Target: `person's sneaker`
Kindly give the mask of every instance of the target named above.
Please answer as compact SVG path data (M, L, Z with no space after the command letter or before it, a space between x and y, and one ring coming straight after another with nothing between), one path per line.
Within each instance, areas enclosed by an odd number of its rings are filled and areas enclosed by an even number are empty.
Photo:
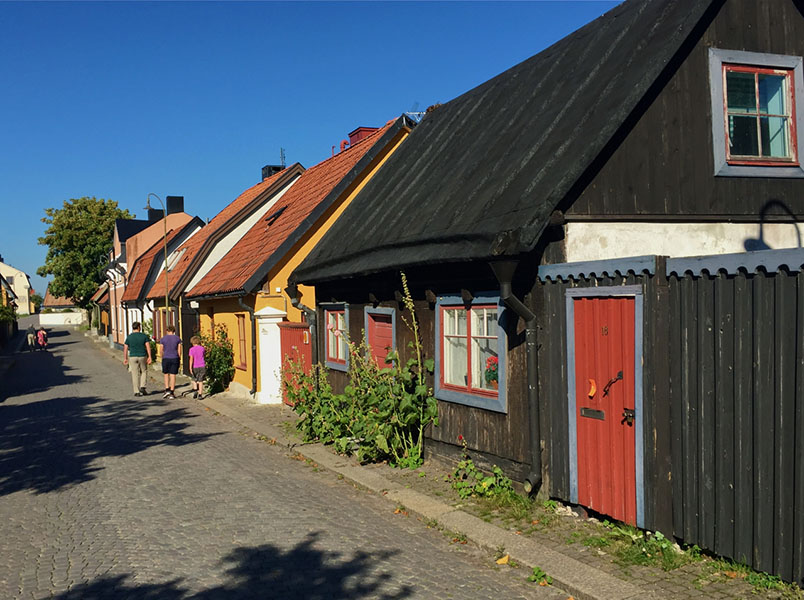
M141 397L143 394L140 392L135 392L134 395L136 397Z
M140 389L140 394L141 396L145 396L146 394L146 388L142 387Z
M174 393L170 392L166 398L169 399L175 399L175 397Z
M170 394L170 390L166 389L165 389L163 394L163 398L168 398Z
M194 399L198 399L199 397L199 395L197 391L194 391L193 396Z

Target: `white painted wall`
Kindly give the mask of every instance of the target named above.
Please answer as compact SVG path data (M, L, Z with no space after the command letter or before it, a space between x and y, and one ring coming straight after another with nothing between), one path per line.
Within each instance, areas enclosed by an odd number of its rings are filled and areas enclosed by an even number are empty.
M565 225L565 235L567 262L575 262L649 255L659 255L674 257L746 252L746 241L751 249L756 251L759 239L770 249L794 248L800 246L801 240L797 235L798 228L797 224L764 224L761 228L756 224L724 223L646 223L636 222L606 223L594 222L574 223Z
M285 312L270 307L266 307L253 314L257 321L257 326L259 350L259 388L256 394L257 402L263 404L277 404L282 402L280 370L282 366L282 360L280 330L277 324L283 321L286 316Z
M42 326L66 326L64 325L77 326L83 324L85 321L83 311L77 310L79 311L74 311L54 313L39 313L39 324Z
M10 265L0 262L0 273L5 279L11 283L12 289L17 297L17 313L19 316L28 315L30 311L30 281L28 275L22 271ZM42 295L44 298L44 291Z

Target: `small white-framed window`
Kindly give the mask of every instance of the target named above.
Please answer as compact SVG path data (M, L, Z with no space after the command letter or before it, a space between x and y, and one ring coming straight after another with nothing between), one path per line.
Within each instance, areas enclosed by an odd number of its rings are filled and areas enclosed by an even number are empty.
M344 371L348 370L349 359L348 344L348 324L349 314L348 307L344 304L323 306L325 330L325 365L332 369Z
M714 165L714 174L720 176L761 177L804 177L804 170L801 166L802 143L798 132L804 132L804 117L796 108L796 101L804 97L803 61L801 57L709 48L709 59Z

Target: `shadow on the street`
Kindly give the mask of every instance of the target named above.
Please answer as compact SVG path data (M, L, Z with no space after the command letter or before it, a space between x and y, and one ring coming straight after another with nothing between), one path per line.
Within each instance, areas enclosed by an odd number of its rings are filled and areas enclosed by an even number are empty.
M31 351L25 350L14 355L16 363L14 367L16 372L36 372L38 377L12 377L6 376L0 379L0 403L10 397L25 394L32 394L45 391L54 387L82 382L84 376L71 374L72 368L64 365L64 357L49 350L37 350Z
M312 598L347 599L377 598L383 600L400 600L411 596L413 591L409 585L395 586L391 575L381 567L396 555L398 551L386 551L370 554L359 550L348 556L313 548L320 534L312 533L304 540L288 551L269 545L236 548L220 562L227 567L227 581L202 592L193 593L181 587L182 579L175 579L159 584L131 584L129 575L108 577L75 587L61 595L55 596L56 600L98 600L110 598L123 598L179 600L204 600L271 599L299 600Z
M65 397L17 405L0 405L0 496L23 490L46 493L91 480L100 467L93 463L101 457L126 456L158 445L179 446L200 442L214 434L186 433L192 416L186 409L161 410L166 404L162 399L144 400L110 400L97 397Z

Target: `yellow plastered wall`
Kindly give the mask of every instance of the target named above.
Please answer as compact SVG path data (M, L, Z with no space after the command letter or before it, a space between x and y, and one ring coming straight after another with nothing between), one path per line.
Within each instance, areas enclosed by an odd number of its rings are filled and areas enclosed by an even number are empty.
M410 133L410 129L402 128L364 172L364 176L347 189L325 214L320 218L269 274L267 282L263 287L263 291L256 296L256 311L268 306L280 310L286 310L289 321L301 322L301 312L290 304L290 300L284 291L291 273L304 259L332 226L355 197L397 149ZM312 286L299 286L301 302L311 308L316 306L315 291Z
M252 343L250 314L238 303L237 299L224 298L220 299L199 301L200 322L202 335L211 335L214 320L215 327L222 324L226 326L228 335L231 341L234 354L235 373L233 381L243 386L247 389L251 389L253 368L251 352ZM241 355L241 347L239 336L238 315L243 315L244 332L245 338L244 351L245 355ZM241 359L246 365L245 369L240 369ZM251 299L246 299L247 304Z

